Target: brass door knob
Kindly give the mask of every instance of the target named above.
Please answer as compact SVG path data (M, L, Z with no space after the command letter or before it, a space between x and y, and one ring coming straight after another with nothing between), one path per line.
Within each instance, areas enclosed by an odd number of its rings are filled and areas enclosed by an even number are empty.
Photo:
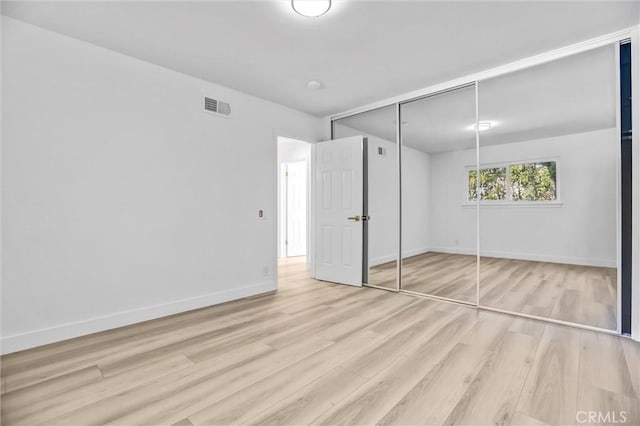
M351 220L358 222L361 220L361 216L358 215L358 216L349 217L346 219Z

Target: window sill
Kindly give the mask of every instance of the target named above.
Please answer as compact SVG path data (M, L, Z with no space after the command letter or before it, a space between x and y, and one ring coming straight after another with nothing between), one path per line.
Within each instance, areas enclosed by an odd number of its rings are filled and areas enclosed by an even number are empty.
M481 203L478 205L482 208L559 208L563 206L563 203L560 201L550 201L548 202L501 202ZM464 208L475 208L478 203L463 203L462 206Z

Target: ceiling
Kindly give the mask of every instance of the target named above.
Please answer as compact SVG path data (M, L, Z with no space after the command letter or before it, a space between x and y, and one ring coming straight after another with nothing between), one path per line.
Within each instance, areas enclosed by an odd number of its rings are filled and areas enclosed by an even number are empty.
M147 61L320 116L335 113L485 69L637 24L639 15L638 1L517 1L511 2L457 1L380 1L334 0L333 10L319 18L306 18L293 13L288 0L237 1L122 1L74 1L68 2L2 1L3 14ZM309 80L322 80L324 88L315 92L305 86Z
M610 45L548 63L479 82L478 87L479 120L492 122L493 128L480 133L481 146L532 140L615 127L616 123L616 80L614 47ZM404 104L401 110L403 144L425 152L433 153L475 148L475 86L469 86ZM395 107L391 106L338 120L341 125L391 141L396 140Z

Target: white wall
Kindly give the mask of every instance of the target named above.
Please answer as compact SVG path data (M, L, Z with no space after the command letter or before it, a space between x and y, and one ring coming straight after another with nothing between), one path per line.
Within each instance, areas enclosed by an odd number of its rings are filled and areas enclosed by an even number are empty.
M429 222L430 238L429 243L432 250L442 252L457 252L475 254L477 250L476 237L476 209L464 205L464 196L466 166L473 166L476 162L476 155L475 150L465 150L431 154L430 185L431 202L429 208Z
M368 212L371 219L368 224L369 252L369 266L373 266L397 259L398 243L398 183L397 160L397 144L368 134ZM378 147L383 149L383 155L378 154Z
M430 208L432 204L430 178L431 180L431 155L408 147L403 147L402 168L402 254L404 258L430 251L431 230L429 226L430 222Z
M282 258L287 256L284 249L284 241L286 238L286 225L284 213L286 208L283 192L285 191L282 173L282 166L286 163L299 162L304 161L307 165L307 173L309 174L310 170L311 148L310 144L306 142L279 136L278 141L278 175L277 192L279 210L278 257ZM309 198L310 191L307 189L307 198ZM307 215L307 224L310 221ZM307 182L311 182L308 176ZM309 206L309 199L306 205Z
M398 191L397 168L397 144L372 135L364 134L368 139L368 178L369 214L371 218L369 225L369 265L373 266L397 259L398 245ZM428 223L429 183L429 154L407 147L403 147L403 254L405 257L428 251L429 246ZM334 130L336 138L363 134L363 132L336 123ZM384 148L384 155L378 154L378 147Z
M41 344L275 289L274 271L276 254L274 209L276 197L275 162L275 135L286 135L314 142L322 137L322 120L221 86L215 85L42 29L3 16L2 178L3 232L2 344L5 353ZM232 119L224 119L202 112L204 94L232 103ZM258 220L257 211L264 208L267 220Z
M481 164L506 161L556 159L561 205L544 207L530 206L481 207L480 238L481 255L612 267L616 267L617 141L615 128L598 131L510 144L480 147ZM466 182L465 167L475 164L475 150L431 155L431 213L430 232L432 250L475 253L476 236L475 207L463 206Z

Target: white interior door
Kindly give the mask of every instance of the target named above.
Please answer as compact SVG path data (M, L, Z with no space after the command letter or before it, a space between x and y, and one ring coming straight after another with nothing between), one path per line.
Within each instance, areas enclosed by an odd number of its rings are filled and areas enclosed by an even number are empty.
M302 256L306 255L307 241L306 235L307 231L306 223L307 217L307 172L306 161L287 163L286 180L286 233L285 248L287 257Z
M357 286L362 286L363 226L362 216L363 212L363 136L358 136L317 143L316 148L316 172L315 235L316 279Z

